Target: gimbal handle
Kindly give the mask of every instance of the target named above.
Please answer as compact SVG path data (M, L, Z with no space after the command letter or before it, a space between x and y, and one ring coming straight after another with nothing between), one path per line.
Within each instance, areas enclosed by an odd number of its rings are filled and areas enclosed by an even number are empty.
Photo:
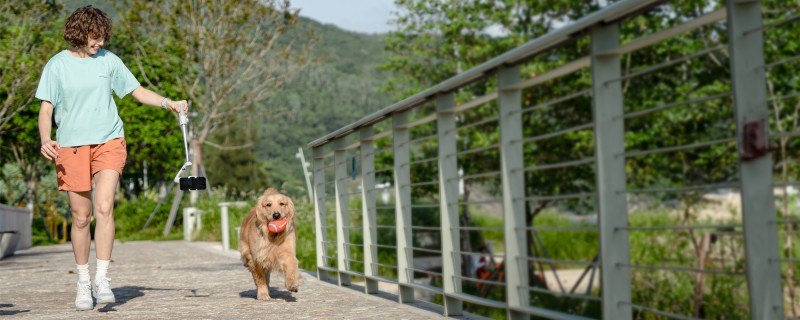
M187 134L187 130L189 120L187 112L184 109L184 104L180 102L179 107L180 111L179 112L179 123L181 127L183 136L186 159L185 161L188 163L190 162L189 157L188 145Z
M182 173L192 165L189 158L188 144L187 135L187 128L189 120L187 112L184 109L184 103L179 103L179 123L181 127L183 136L185 153L185 162L176 175L174 179L174 183L179 183L179 180Z
M185 162L176 175L174 179L175 184L176 183L179 183L180 177L184 171L190 167L191 167L192 163L188 161L186 162Z

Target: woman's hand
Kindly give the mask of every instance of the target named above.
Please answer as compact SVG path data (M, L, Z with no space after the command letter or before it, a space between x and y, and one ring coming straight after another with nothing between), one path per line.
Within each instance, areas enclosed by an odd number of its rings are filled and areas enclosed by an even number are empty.
M143 104L167 109L177 113L182 111L188 113L189 105L192 102L185 100L173 101L152 91L141 86L139 86L130 93L137 100ZM181 103L183 103L183 110L181 110Z
M49 160L55 160L58 156L58 152L56 151L60 149L60 145L55 141L49 140L48 141L42 142L40 150L44 157L48 159Z
M186 100L182 100L176 101L168 100L166 103L166 108L174 112L179 112L183 111L184 113L188 113L189 107L189 102ZM183 110L181 110L181 106L183 106Z

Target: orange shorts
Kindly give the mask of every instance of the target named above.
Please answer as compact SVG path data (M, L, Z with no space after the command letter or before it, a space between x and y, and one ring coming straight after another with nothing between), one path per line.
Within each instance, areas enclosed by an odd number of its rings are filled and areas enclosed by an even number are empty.
M126 143L124 138L117 138L108 141L104 144L69 147L61 147L58 151L58 156L56 160L57 177L59 190L78 192L90 191L92 188L92 178L98 171L109 169L116 171L121 175L127 158Z

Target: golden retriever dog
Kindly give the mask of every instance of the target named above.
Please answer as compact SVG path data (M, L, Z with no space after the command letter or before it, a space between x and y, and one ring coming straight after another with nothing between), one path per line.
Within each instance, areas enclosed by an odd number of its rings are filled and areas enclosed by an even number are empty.
M243 221L240 230L240 237L239 248L243 264L251 273L257 288L257 300L270 300L269 289L270 275L272 271L278 271L284 273L286 289L297 293L301 280L298 268L299 262L296 256L296 242L295 215L294 204L290 197L280 193L272 188L268 188L255 204ZM279 224L284 222L285 217L286 228L279 232L270 231L268 225L273 224Z

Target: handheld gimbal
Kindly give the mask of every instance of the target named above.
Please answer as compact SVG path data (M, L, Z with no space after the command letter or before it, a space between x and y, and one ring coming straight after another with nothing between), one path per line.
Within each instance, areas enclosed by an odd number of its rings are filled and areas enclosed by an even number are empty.
M174 179L174 183L179 183L180 190L206 190L206 177L195 177L191 176L187 177L180 177L183 172L193 165L190 161L189 156L187 134L187 128L189 120L187 112L184 109L184 104L180 103L179 119L179 123L181 127L183 136L186 159L185 162L176 175Z

